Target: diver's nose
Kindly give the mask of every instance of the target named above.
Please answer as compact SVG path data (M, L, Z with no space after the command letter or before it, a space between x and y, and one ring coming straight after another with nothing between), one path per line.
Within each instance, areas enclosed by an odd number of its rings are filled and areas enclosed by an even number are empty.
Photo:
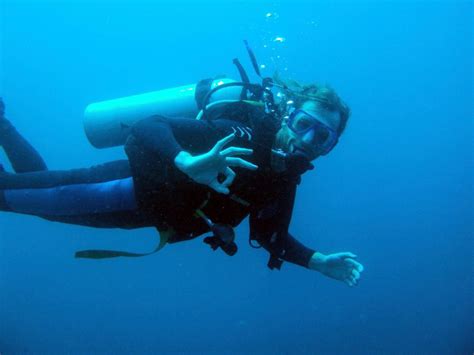
M303 135L302 139L305 143L310 144L314 143L315 133L313 129L311 129L311 130L304 134L304 137Z

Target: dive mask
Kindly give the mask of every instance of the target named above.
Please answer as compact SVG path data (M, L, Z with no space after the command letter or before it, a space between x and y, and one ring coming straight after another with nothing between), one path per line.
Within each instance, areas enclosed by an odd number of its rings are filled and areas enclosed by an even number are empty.
M312 144L320 155L327 155L334 147L337 144L339 136L335 130L322 122L315 116L301 109L295 109L290 115L287 124L290 130L303 140L310 140Z

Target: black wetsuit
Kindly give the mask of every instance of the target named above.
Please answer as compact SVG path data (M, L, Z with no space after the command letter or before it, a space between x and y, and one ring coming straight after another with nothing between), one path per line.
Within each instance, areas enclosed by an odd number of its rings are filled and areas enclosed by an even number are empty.
M155 116L137 123L133 128L125 146L125 150L129 159L112 162L90 168L64 171L40 171L18 174L0 173L0 210L37 215L50 220L99 227L132 229L153 226L161 229L172 227L176 232L170 242L194 238L209 231L208 225L195 213L198 208L213 222L236 226L246 217L250 216L250 236L271 253L269 267L279 269L282 259L306 267L314 251L304 246L289 234L288 230L299 176L286 173L275 173L270 166L270 151L277 129L276 123L269 119L254 117L236 120L221 118L210 121L199 121L187 118L167 118ZM210 150L218 140L234 132L237 138L229 145L252 148L255 154L244 158L260 166L257 171L235 168L237 175L230 189L230 195L220 194L204 185L196 183L175 167L174 158L182 149L196 155Z

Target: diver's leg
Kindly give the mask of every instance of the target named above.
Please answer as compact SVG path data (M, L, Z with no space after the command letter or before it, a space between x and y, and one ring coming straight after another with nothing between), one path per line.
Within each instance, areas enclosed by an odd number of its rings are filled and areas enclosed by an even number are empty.
M15 128L4 116L4 104L0 97L0 145L4 150L15 172L20 173L47 170L47 166L42 158L39 154L31 145Z
M73 224L89 225L94 227L125 228L133 228L137 226L144 226L144 217L140 215L135 197L134 186L128 162L124 160L120 160L85 169L79 169L60 171L44 171L19 174L5 172L0 174L0 211L11 212L38 216L50 220Z

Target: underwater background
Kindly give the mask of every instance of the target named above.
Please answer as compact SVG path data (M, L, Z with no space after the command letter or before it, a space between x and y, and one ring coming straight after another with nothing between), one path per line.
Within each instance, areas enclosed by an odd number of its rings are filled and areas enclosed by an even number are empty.
M5 99L7 116L43 155L50 169L85 167L125 156L121 148L98 150L89 145L82 128L83 111L88 103L188 84L224 73L236 79L240 78L231 60L238 56L250 74L254 74L242 41L248 40L267 76L277 68L283 76L307 82L330 83L353 110L346 132L333 152L315 162L316 169L306 174L299 188L291 230L302 242L324 253L353 251L365 268L358 286L354 288L286 262L280 272L267 269L268 253L248 247L248 227L246 221L237 229L239 252L233 258L211 250L199 239L169 246L151 257L97 261L73 259L75 251L85 249L111 249L144 252L153 249L158 238L154 230L103 230L53 223L33 217L0 213L0 353L179 353L350 354L470 354L474 351L473 160L473 3L469 1L84 1L1 0L0 7L0 95ZM2 151L0 162L10 169Z

